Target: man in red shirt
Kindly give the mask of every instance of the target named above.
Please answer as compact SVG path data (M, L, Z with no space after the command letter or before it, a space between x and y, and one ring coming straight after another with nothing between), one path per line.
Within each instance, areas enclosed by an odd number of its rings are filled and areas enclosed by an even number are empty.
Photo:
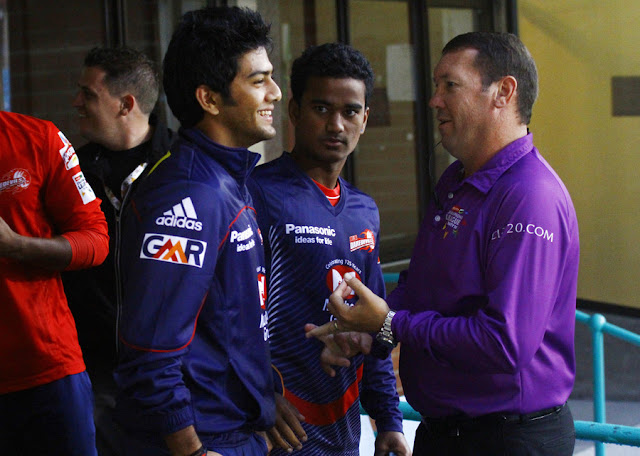
M96 455L91 387L77 339L76 328L65 297L59 271L84 268L101 264L108 252L107 226L97 198L84 178L73 148L64 135L50 122L14 113L0 112L0 304L0 441L0 450L3 454Z

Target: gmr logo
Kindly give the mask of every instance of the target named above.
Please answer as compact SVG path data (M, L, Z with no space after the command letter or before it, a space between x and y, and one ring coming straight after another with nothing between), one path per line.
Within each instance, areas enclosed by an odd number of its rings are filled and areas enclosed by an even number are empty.
M207 243L202 241L175 236L165 235L154 233L146 233L145 235L140 254L140 258L188 265L202 268L206 249Z

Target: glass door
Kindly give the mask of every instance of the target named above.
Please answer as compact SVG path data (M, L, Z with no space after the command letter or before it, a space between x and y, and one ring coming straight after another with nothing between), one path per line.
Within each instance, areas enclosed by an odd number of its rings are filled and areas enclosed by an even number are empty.
M345 34L352 45L363 52L372 63L376 76L375 90L371 100L368 127L352 157L350 177L358 187L372 196L379 206L381 218L381 258L386 270L392 271L406 266L421 220L422 215L436 180L452 160L444 148L435 146L440 140L428 102L433 89L431 81L434 67L446 42L458 34L476 30L505 30L506 26L507 1L468 0L348 0L348 29Z
M417 207L419 203L415 145L416 127L414 111L416 102L414 74L413 47L411 38L409 5L407 1L353 0L349 2L349 33L352 45L359 50L371 61L375 74L375 84L374 93L370 101L370 112L367 129L352 157L353 181L359 188L373 197L378 204L381 218L381 259L383 263L399 258L406 258L414 242L420 222Z

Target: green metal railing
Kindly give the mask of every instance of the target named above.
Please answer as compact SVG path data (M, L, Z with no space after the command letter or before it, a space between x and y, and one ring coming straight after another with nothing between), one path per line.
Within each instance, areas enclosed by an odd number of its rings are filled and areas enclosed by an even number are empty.
M606 423L605 394L604 345L604 333L608 334L640 347L640 335L606 322L606 318L600 314L590 315L581 311L576 310L576 321L588 325L592 334L593 386L593 397L594 421L575 421L576 438L580 440L589 440L595 442L595 456L605 456L605 443L640 447L640 428ZM400 406L404 419L414 421L421 421L421 415L405 402L401 401ZM399 277L399 273L384 273L385 283L396 283Z

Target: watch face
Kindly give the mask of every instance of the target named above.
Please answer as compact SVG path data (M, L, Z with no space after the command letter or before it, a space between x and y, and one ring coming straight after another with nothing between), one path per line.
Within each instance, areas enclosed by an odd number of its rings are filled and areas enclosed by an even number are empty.
M390 348L394 348L396 345L395 341L390 337L387 333L379 332L376 336L377 341L384 346Z

